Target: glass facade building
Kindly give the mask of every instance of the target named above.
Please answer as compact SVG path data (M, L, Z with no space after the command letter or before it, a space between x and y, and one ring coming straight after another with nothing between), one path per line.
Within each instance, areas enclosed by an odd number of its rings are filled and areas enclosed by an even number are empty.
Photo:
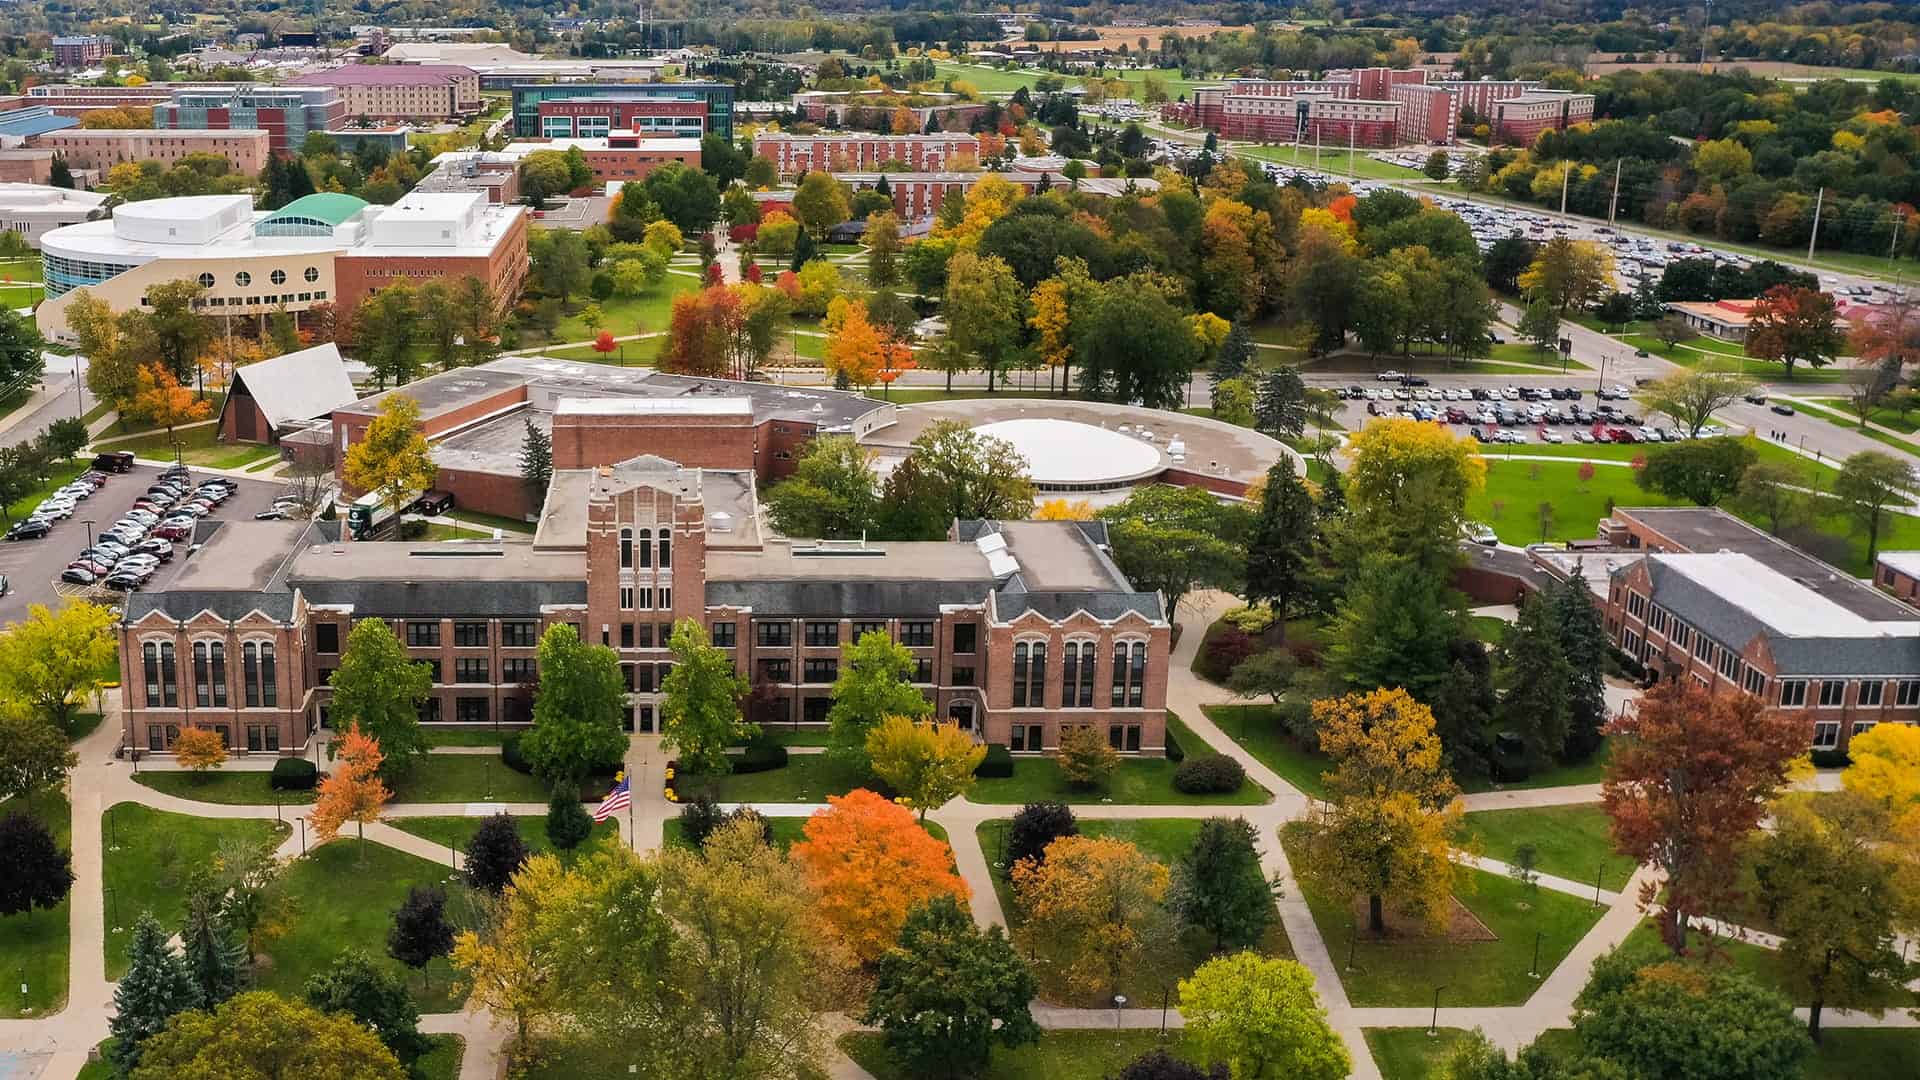
M543 137L539 109L542 102L587 98L644 99L702 102L706 108L706 129L731 141L734 136L732 121L735 86L721 83L682 82L678 83L546 83L520 84L513 87L513 130L516 137Z

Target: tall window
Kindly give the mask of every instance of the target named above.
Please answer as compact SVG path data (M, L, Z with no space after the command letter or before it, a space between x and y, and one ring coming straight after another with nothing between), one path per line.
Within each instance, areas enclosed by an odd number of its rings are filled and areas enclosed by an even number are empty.
M149 707L160 703L162 693L158 644L151 642L142 645L143 670L145 691L145 699Z
M1096 646L1090 642L1085 643L1069 642L1064 647L1062 673L1062 708L1092 708L1093 679L1095 664Z
M224 642L197 641L193 645L193 664L196 706L204 708L210 706L225 707L228 701L224 663Z
M1013 707L1023 707L1028 705L1027 688L1028 671L1030 664L1030 645L1023 642L1014 646L1012 701Z
M1014 672L1013 705L1017 707L1042 707L1044 703L1044 693L1046 662L1046 646L1044 642L1016 643L1014 657Z
M629 529L621 529L619 536L619 565L623 570L633 567L634 541L633 531Z
M651 529L641 529L638 534L638 541L639 567L650 567L652 563Z
M671 542L669 530L662 528L658 544L658 565L662 568L670 568L672 564L671 557Z
M1143 707L1146 658L1146 643L1137 642L1117 642L1114 647L1111 686L1111 707Z
M1111 672L1111 694L1110 705L1117 708L1125 706L1126 698L1129 646L1127 642L1115 642Z

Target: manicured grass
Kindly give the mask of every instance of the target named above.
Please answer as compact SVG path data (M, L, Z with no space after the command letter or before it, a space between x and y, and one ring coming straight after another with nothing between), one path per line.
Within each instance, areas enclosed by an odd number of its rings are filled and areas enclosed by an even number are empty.
M429 1047L412 1065L412 1080L455 1080L459 1077L465 1042L461 1036L448 1034L426 1036Z
M1507 620L1494 616L1469 615L1468 620L1468 629L1472 636L1490 647L1497 646L1504 640L1510 624Z
M1302 793L1317 798L1327 798L1328 791L1321 777L1333 768L1332 760L1320 752L1303 749L1280 728L1275 707L1263 704L1202 706L1205 713L1222 731Z
M291 807L314 802L314 791L276 791L269 786L269 772L259 770L239 771L212 770L202 774L179 770L146 769L134 777L136 783L179 798L224 805L271 805L279 802Z
M674 780L676 793L684 802L703 792L720 802L758 803L763 802L824 803L828 795L840 795L859 787L872 787L876 783L864 768L848 765L823 754L792 755L785 767L754 773L731 773L717 777L699 777L679 776Z
M1629 464L1637 458L1659 453L1668 445L1601 443L1584 444L1570 441L1562 444L1531 442L1524 444L1488 444L1480 448L1481 456L1490 462L1531 457L1553 457ZM1758 461L1786 464L1801 470L1812 486L1829 489L1838 471L1835 467L1798 453L1777 443L1758 438L1743 438L1744 443L1755 452ZM1575 430L1569 427L1560 429L1563 433Z
M1906 1029L1834 1028L1824 1028L1813 1059L1806 1063L1803 1074L1806 1080L1859 1080L1864 1077L1920 1076L1920 1030Z
M1920 431L1920 425L1913 420L1911 413L1900 413L1893 409L1881 406L1870 411L1869 416L1871 423L1909 434ZM1855 415L1852 402L1846 399L1830 397L1817 397L1805 399L1824 408L1851 416Z
M589 344L579 344L555 347L537 348L538 354L555 359L630 367L654 367L666 339L664 335L655 335L634 340L618 341L614 350L602 353Z
M1604 744L1588 761L1572 764L1556 764L1533 774L1523 780L1496 783L1482 778L1467 778L1460 783L1462 791L1468 794L1496 790L1523 790L1593 784L1603 781L1610 752L1609 744Z
M1044 1030L1038 1042L1014 1049L995 1049L986 1075L995 1080L1106 1080L1131 1061L1162 1044L1177 1056L1195 1061L1198 1052L1186 1046L1181 1032L1169 1031L1163 1044L1158 1032L1150 1030ZM895 1062L884 1045L884 1037L878 1032L852 1032L841 1037L838 1046L862 1068L879 1080L912 1080L917 1075ZM529 1075L540 1080L556 1080L563 1075L585 1075L543 1072Z
M395 803L463 803L483 800L514 803L547 802L551 790L540 779L508 769L496 755L427 755L406 774L390 784ZM266 770L233 771L215 769L200 775L180 770L148 770L138 774L138 783L181 798L223 804L270 805L280 802L290 805L313 802L313 791L273 791Z
M458 747L499 746L505 737L525 728L507 728L497 732L491 728L440 728L428 725L422 725L428 747Z
M1777 952L1748 942L1724 939L1713 948L1724 956L1734 968L1787 995L1799 1007L1808 1003L1789 989L1790 981L1787 969ZM1619 948L1644 959L1647 964L1671 959L1671 953L1661 941L1658 930L1651 921L1642 921L1622 942ZM1879 997L1879 1005L1890 1008L1908 1008L1916 1004L1916 996L1912 991L1902 990ZM1696 930L1689 937L1689 947L1697 952L1704 950L1705 936Z
M188 464L211 468L238 468L279 455L275 447L217 442L218 424L203 423L193 427L176 428L170 437L164 430L128 438L103 440L96 444L100 449L131 451L141 458L157 461L172 461L176 458L175 440L179 448L178 458Z
M16 521L30 512L53 491L69 483L90 465L91 457L84 462L74 461L59 463L52 466L48 479L27 494L15 500L5 508L4 516L6 521Z
M783 852L803 838L805 824L808 819L804 817L766 817L772 832L772 843ZM691 841L687 838L681 823L677 818L669 818L663 824L663 846L693 847Z
M505 532L531 535L536 527L533 523L506 517L457 508L447 512L444 516L489 530L499 528Z
M103 720L103 714L95 712L76 713L68 733L70 743L78 743L97 730ZM112 677L110 681L117 684L119 672L117 657L111 665Z
M234 841L277 845L293 828L292 823L261 819L212 819L161 811L135 803L120 803L106 810L102 820L104 887L111 897L106 907L107 934L104 945L108 978L119 979L127 969L126 949L140 914L149 912L170 932L176 929L184 913L188 873L198 867L209 866L222 845Z
M1454 1050L1470 1034L1465 1029L1440 1027L1435 1035L1429 1035L1427 1028L1366 1028L1362 1034L1383 1080L1439 1080Z
M791 747L823 747L828 745L829 733L826 728L795 728L771 726L765 726L762 730L762 739L780 745Z
M639 297L614 297L598 302L603 316L601 330L609 331L616 337L666 329L674 295L700 288L699 278L669 273L658 286ZM591 300L577 296L573 302L578 306L558 323L552 340L566 342L591 341L599 331L589 329L580 319L579 313Z
M1562 355L1556 351L1544 350L1529 342L1509 342L1490 346L1488 359L1513 364L1523 364L1555 371L1573 371L1583 369L1587 366L1569 357L1563 362Z
M1920 444L1895 434L1872 427L1862 427L1850 412L1831 410L1801 403L1796 407L1804 415L1815 417L1842 428L1859 431L1863 435L1903 453L1911 454L1920 453Z
M465 996L452 993L453 970L445 958L436 959L426 967L431 986L423 988L418 974L387 957L385 945L393 914L413 885L441 885L456 893L465 887L447 883L449 868L373 843L365 843L345 836L315 849L292 863L284 875L284 888L296 899L298 913L287 933L262 947L269 960L255 972L256 987L300 998L306 978L328 967L342 950L355 947L404 976L414 991L422 1013L458 1010ZM458 897L450 897L448 909L454 919L465 906Z
M5 973L4 993L0 993L0 1018L39 1017L60 1010L68 995L71 904L70 896L54 907L0 917L0 973ZM18 813L34 817L45 825L60 849L72 850L71 805L63 792L49 789L35 793L30 802L18 796L0 803L0 818Z
M396 828L431 841L440 846L463 852L485 818L470 816L430 816L426 817L394 817L385 822ZM533 853L556 853L547 835L545 815L513 816L517 831ZM568 852L558 852L564 861L569 861L590 849L616 841L619 833L612 821L597 824L587 840Z
M1341 977L1354 1006L1417 1006L1431 1003L1434 986L1445 986L1443 1006L1521 1005L1538 987L1540 980L1528 976L1538 932L1541 976L1551 971L1596 922L1604 910L1584 901L1547 890L1531 891L1508 878L1458 866L1455 879L1472 887L1456 896L1498 939L1490 941L1450 941L1443 937L1395 937L1373 941L1362 927L1355 943L1356 914L1348 898L1328 896L1302 885L1302 891L1318 928L1342 970ZM1349 948L1354 960L1354 970L1344 970Z
M1249 778L1238 791L1226 794L1189 795L1173 788L1172 776L1177 764L1164 758L1123 758L1104 788L1077 788L1067 782L1054 758L1015 758L1013 776L1005 778L985 778L978 780L967 796L972 802L994 804L1022 804L1038 801L1163 805L1254 805L1270 801L1271 795Z
M1284 146L1243 144L1236 143L1229 148L1232 154L1274 164L1314 169L1335 177L1351 176L1362 179L1407 180L1424 180L1424 175L1417 170L1374 159L1362 148L1350 153L1346 147L1324 146L1320 148L1317 165L1314 145L1288 144Z
M1483 855L1513 865L1519 847L1531 845L1535 853L1535 870L1582 883L1592 883L1598 874L1601 888L1618 891L1634 871L1633 861L1614 852L1605 812L1596 804L1472 812L1466 815L1467 831L1478 840Z
M1592 538L1599 521L1608 514L1610 505L1662 506L1675 504L1674 500L1639 489L1631 469L1596 469L1592 480L1581 483L1577 462L1500 461L1489 457L1485 487L1468 499L1468 517L1488 524L1504 543L1520 545L1542 541ZM1538 508L1543 503L1551 504L1552 514L1543 531Z

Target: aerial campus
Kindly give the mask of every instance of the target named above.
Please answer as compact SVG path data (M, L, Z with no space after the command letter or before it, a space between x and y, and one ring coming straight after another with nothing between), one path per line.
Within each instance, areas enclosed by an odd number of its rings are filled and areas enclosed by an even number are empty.
M1920 364L1920 16L1901 5L1655 4L1080 5L957 12L930 5L543 7L253 9L217 0L166 11L0 4L0 867L0 1073L30 1080L596 1078L1782 1080L1920 1075Z

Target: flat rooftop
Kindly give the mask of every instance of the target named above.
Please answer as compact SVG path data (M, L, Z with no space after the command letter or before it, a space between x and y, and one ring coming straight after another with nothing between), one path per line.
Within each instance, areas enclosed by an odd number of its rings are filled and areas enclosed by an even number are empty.
M649 482L643 471L652 468L654 482L697 493L703 501L708 523L708 551L726 548L753 548L761 543L754 478L751 471L688 469L658 458L641 458L615 466L614 484ZM589 498L596 482L595 469L555 470L534 539L538 549L584 551Z
M1007 521L998 523L998 531L1005 539L1008 553L1019 563L1021 576L1031 589L1046 591L1105 590L1126 590L1131 588L1116 568L1079 529L1062 527L1058 522Z
M1870 619L1822 595L1798 579L1788 576L1745 553L1661 554L1647 557L1668 571L1680 575L1782 635L1807 638L1871 638L1894 637L1920 638L1920 616L1896 603L1890 619Z
M1877 561L1899 573L1913 577L1920 577L1920 551L1905 550L1907 551L1882 551L1877 553Z
M972 543L939 541L877 542L800 540L774 543L757 552L710 552L707 559L708 580L821 581L832 582L855 581L972 581L980 583L982 597L996 579L986 557Z
M203 542L189 552L167 586L167 591L216 591L263 592L271 587L275 576L310 523L302 521L222 521Z
M1912 620L1913 610L1841 570L1725 512L1711 508L1681 507L1619 507L1616 513L1644 523L1690 553L1716 553L1741 554L1862 619L1877 622Z
M488 365L453 369L360 399L335 411L339 414L372 416L379 415L384 398L394 394L404 394L418 403L422 420L430 420L478 401L525 385L528 380L521 373Z
M585 574L585 559L576 553L539 550L530 542L456 542L346 541L311 545L296 553L286 575L289 582L302 585L323 582L374 582L403 585L426 581L472 582L481 579L537 581L582 580Z

